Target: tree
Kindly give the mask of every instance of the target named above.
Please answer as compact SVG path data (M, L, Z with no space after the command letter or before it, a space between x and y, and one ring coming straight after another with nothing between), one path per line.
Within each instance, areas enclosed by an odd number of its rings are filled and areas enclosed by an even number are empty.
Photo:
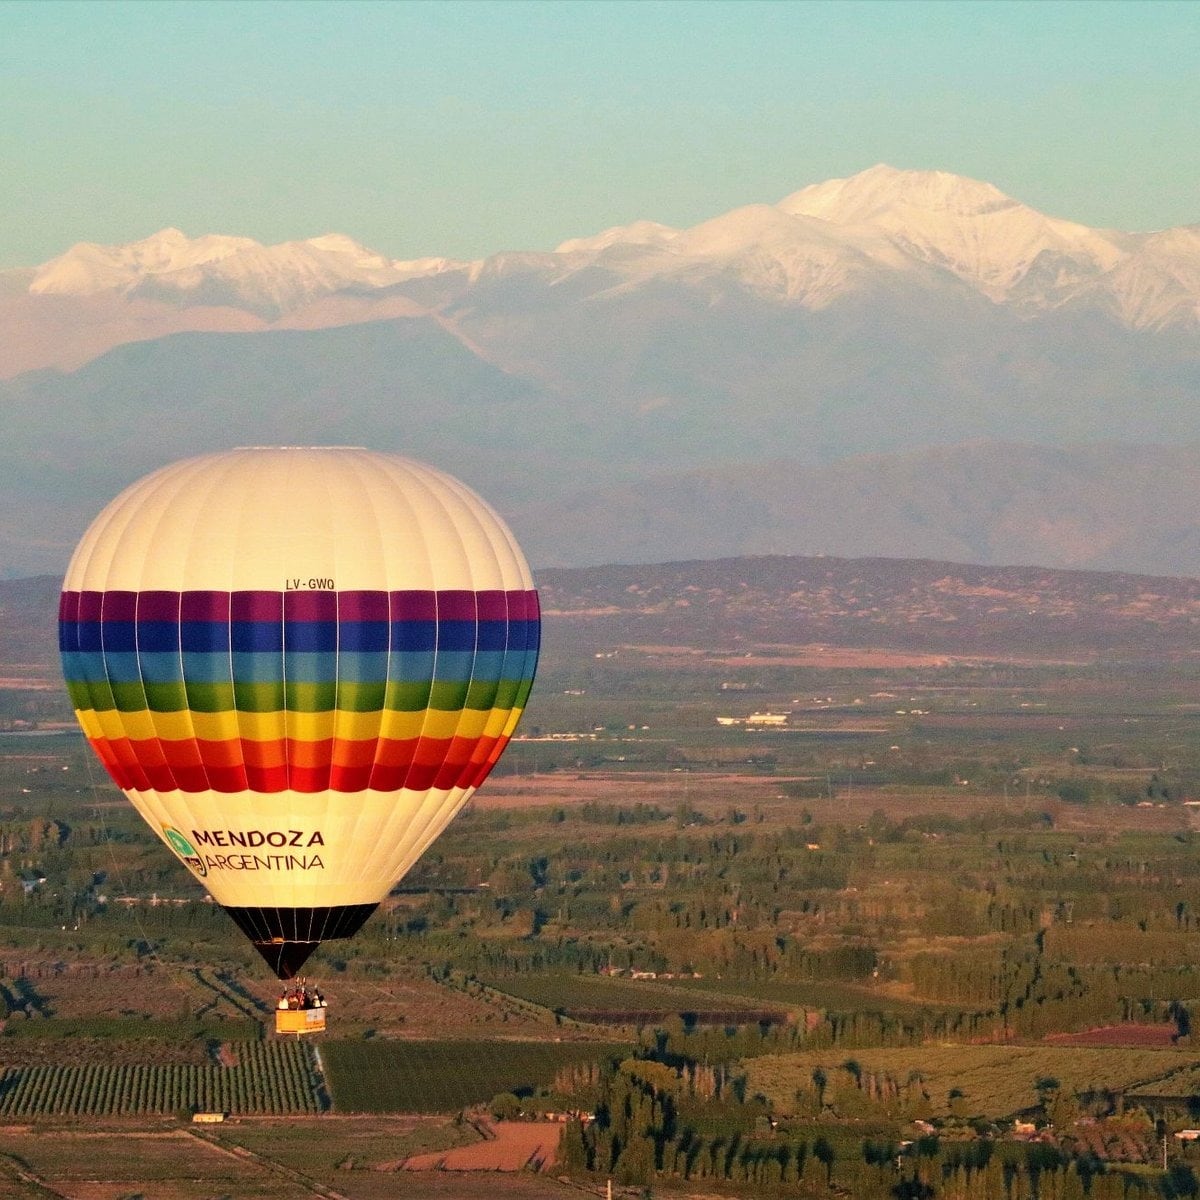
M562 1140L559 1145L557 1162L561 1169L567 1172L581 1172L587 1170L587 1153L583 1135L582 1123L578 1120L572 1119L567 1123Z
M510 1120L518 1118L521 1114L522 1110L521 1102L516 1095L510 1092L503 1092L495 1095L489 1103L489 1112L498 1120Z

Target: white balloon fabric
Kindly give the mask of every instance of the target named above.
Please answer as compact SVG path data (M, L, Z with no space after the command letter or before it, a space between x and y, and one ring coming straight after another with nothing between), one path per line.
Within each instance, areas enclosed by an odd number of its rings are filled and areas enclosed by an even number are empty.
M63 669L80 724L102 763L146 820L240 925L281 978L292 975L321 940L352 935L487 777L514 730L533 682L540 635L538 600L527 564L506 525L484 501L447 474L406 458L357 448L255 447L185 460L151 474L111 501L84 535L68 567L59 610Z

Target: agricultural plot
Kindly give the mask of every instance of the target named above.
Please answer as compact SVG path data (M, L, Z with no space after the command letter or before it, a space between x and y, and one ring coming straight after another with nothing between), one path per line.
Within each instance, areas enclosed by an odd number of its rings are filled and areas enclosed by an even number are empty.
M291 1121L250 1120L228 1123L206 1135L224 1146L241 1148L305 1176L339 1183L351 1173L396 1171L412 1155L446 1151L480 1141L480 1133L469 1123L455 1121L443 1114L359 1116L342 1118L328 1113L320 1116L319 1133L311 1118Z
M756 1021L764 1017L764 1005L747 996L688 988L665 982L572 974L546 974L508 977L488 981L494 988L573 1017L597 1021L634 1024L675 1015L694 1014L701 1020L706 1016L722 1022Z
M1131 1092L1131 1098L1135 1098L1142 1093L1158 1097L1176 1097L1182 1099L1194 1096L1200 1096L1200 1062L1190 1056L1175 1072L1147 1083Z
M75 1200L115 1200L136 1195L151 1196L156 1200L211 1200L215 1196L236 1196L241 1200L300 1200L313 1196L312 1190L282 1175L269 1164L245 1160L186 1132L148 1132L140 1130L81 1132L56 1128L52 1130L0 1129L0 1162L13 1168L8 1175L0 1174L0 1196L25 1197L68 1196Z
M496 1094L508 1091L522 1093L550 1084L561 1065L594 1061L621 1053L625 1048L617 1044L584 1043L429 1041L329 1041L321 1045L320 1053L335 1112L398 1112L423 1113L452 1111L488 1101Z
M306 1047L286 1042L243 1043L237 1050L237 1065L149 1064L115 1064L45 1065L6 1068L0 1071L0 1117L15 1119L49 1116L172 1115L187 1111L223 1111L240 1114L287 1114L320 1112L319 1080Z
M967 1114L1003 1119L1038 1103L1038 1080L1055 1079L1063 1093L1140 1089L1157 1092L1159 1081L1184 1069L1200 1071L1200 1057L1193 1050L1043 1046L980 1045L976 1046L926 1046L897 1049L866 1049L851 1053L826 1051L764 1056L746 1060L747 1092L766 1096L784 1114L795 1109L797 1092L813 1088L814 1072L824 1073L827 1096L835 1096L838 1089L851 1086L849 1062L862 1072L883 1073L903 1085L918 1077L935 1116L951 1112L951 1090L961 1093L958 1106Z
M740 1002L842 1012L875 1011L907 1015L944 1006L895 997L868 988L834 982L794 982L779 980L718 980L705 978L697 980L677 980L674 986L688 991ZM693 1004L716 1005L716 1000L700 1000L698 996Z

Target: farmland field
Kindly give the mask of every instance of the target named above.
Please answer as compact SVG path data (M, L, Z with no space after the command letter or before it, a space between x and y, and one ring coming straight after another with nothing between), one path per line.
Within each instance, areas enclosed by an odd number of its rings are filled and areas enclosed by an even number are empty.
M446 1041L331 1041L321 1044L320 1054L336 1112L399 1112L424 1113L452 1111L489 1100L498 1093L550 1085L558 1068L571 1063L596 1061L622 1052L619 1044L496 1041L488 1042Z
M268 1166L243 1160L184 1131L167 1133L132 1130L124 1133L26 1130L0 1129L0 1156L10 1168L19 1168L24 1180L12 1169L0 1187L0 1195L18 1197L68 1196L73 1200L113 1200L134 1195L154 1196L154 1200L201 1200L219 1195L278 1200L300 1200L313 1192L280 1176Z
M814 1072L820 1069L831 1083L831 1090L849 1086L848 1062L862 1071L887 1075L902 1085L918 1075L936 1116L951 1111L951 1090L962 1092L961 1105L965 1112L995 1119L1007 1117L1038 1103L1037 1080L1053 1078L1065 1093L1141 1088L1158 1094L1161 1080L1183 1070L1200 1074L1200 1054L1187 1050L1068 1046L942 1046L895 1049L867 1049L851 1053L815 1052L763 1056L746 1061L748 1092L764 1094L782 1113L794 1109L797 1090L812 1086Z
M172 1115L191 1110L213 1110L237 1113L315 1113L322 1107L318 1084L306 1047L288 1042L243 1043L237 1050L238 1065L122 1064L46 1065L4 1068L0 1073L0 1117L15 1118L72 1115L96 1116L161 1114Z
M719 980L718 979L677 980L675 986L693 992L710 993L715 999L705 1001L705 1005L716 1006L717 999L784 1006L793 1008L850 1011L874 1010L904 1014L939 1006L888 994L877 990L830 981L822 982L771 980Z
M313 1120L248 1120L225 1124L206 1135L223 1145L240 1147L314 1178L331 1171L382 1171L395 1169L411 1155L444 1151L477 1142L481 1136L472 1125L449 1120L445 1115L413 1114L342 1118L335 1114L323 1114L320 1120L320 1136L314 1136Z
M520 1200L580 1194L549 1177L522 1172L445 1175L437 1171L399 1173L410 1155L478 1143L480 1135L470 1126L426 1116L343 1118L326 1114L319 1117L245 1118L200 1132L133 1121L98 1121L85 1131L63 1120L0 1127L0 1196L5 1200L45 1200L50 1195L76 1200L207 1200L231 1196L242 1200L311 1200L315 1196L335 1194L354 1200L484 1200Z
M656 1017L718 1009L724 1015L745 1009L755 1020L762 1006L749 997L701 988L690 989L671 982L614 978L603 976L571 974L543 974L534 976L512 976L487 980L493 987L551 1009L560 1009L568 1015L602 1019L625 1016Z

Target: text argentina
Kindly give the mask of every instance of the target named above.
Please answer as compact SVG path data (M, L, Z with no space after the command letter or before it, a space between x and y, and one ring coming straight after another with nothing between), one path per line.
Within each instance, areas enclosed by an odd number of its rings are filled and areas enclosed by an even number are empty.
M319 855L268 854L264 855L250 854L204 855L205 870L253 871L266 870L299 871L324 869L324 863Z

